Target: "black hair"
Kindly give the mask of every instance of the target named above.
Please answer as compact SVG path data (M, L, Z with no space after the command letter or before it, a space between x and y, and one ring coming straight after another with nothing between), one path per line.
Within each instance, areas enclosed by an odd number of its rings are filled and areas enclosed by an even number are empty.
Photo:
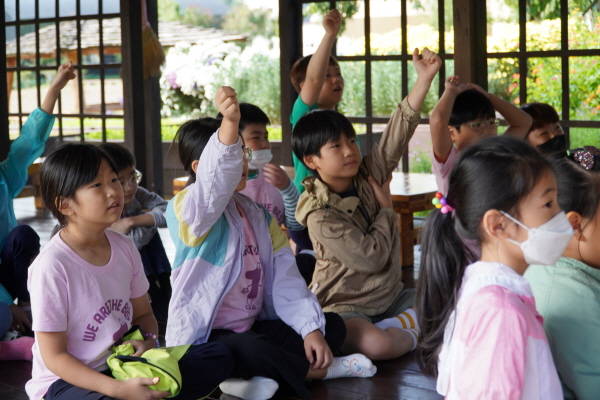
M476 259L460 239L475 239L481 244L480 225L485 213L492 209L506 212L518 218L518 204L529 194L545 173L552 173L549 164L535 149L516 138L500 136L482 140L462 151L450 174L447 201L455 210L454 215L450 213L444 214L438 209L434 209L427 218L424 228L419 279L418 279L415 305L421 330L416 354L418 363L425 373L436 376L438 357L444 337L444 331L450 315L456 306L457 298L465 268Z
M193 183L196 179L196 175L192 168L192 162L199 159L204 149L210 138L220 127L220 121L214 118L207 117L190 120L180 126L174 138L173 143L178 142L178 149L179 157L184 169L190 176L189 183Z
M42 196L45 205L59 221L60 225L66 225L66 218L60 211L60 203L62 199L72 198L78 188L91 182L96 178L102 160L106 161L114 172L118 172L114 164L107 154L97 146L87 143L67 143L56 148L43 162L40 172L40 184Z
M556 176L558 191L557 197L560 208L566 212L574 211L578 213L583 217L587 219L591 219L596 215L600 201L600 156L594 156L594 164L589 170L585 168L580 163L574 159L574 154L578 151L584 150L580 148L565 152L555 153L548 156L550 164Z
M293 85L297 93L301 92L300 84L304 82L306 78L307 69L313 54L301 58L295 61L291 69L290 74L290 78ZM339 64L336 58L331 54L328 61L328 66L331 65L339 67Z
M450 118L449 125L455 127L460 133L460 126L465 123L479 119L488 118L486 119L495 118L495 113L494 108L490 100L482 93L474 89L470 89L459 94L455 99Z
M271 124L271 123L268 117L258 106L248 103L239 103L240 115L239 130L240 134L245 128L247 124L260 124L266 126ZM219 111L216 117L217 119L221 120L223 116Z
M559 117L556 111L553 107L548 104L542 103L535 103L529 103L521 106L521 110L522 110L532 117L532 124L526 136L533 130L539 129L548 124L559 123Z
M329 142L337 141L343 135L349 138L356 138L356 133L350 121L343 115L337 111L322 109L318 109L307 113L299 119L294 128L292 136L292 149L298 158L313 174L318 176L317 172L309 168L304 162L304 157L311 155L315 155L320 157L320 151L323 146Z
M136 163L134 155L126 148L120 144L107 142L99 145L99 146L108 156L116 167L118 171L131 167L135 167Z

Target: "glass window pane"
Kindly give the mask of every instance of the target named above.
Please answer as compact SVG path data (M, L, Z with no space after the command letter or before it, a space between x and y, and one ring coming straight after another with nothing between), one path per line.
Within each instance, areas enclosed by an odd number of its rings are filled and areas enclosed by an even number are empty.
M74 114L79 113L79 91L78 76L74 79L69 81L65 87L61 91L61 105L63 114ZM75 74L79 76L80 71L76 69Z
M364 2L340 1L335 4L343 17L341 31L336 44L336 54L342 56L361 55L365 55L365 35L364 22L365 24ZM351 17L347 17L350 13ZM373 25L370 29L373 30ZM330 3L323 3L328 5Z
M68 141L79 141L81 136L81 128L80 124L81 118L69 118L62 118L63 134L63 140ZM64 111L64 105L63 107L63 113Z
M101 112L101 94L99 74L99 69L83 69L83 83L84 105L85 114L97 114Z
M30 113L38 107L37 94L37 83L36 76L35 72L31 71L20 71L20 76L21 80L20 84L21 100L21 106L22 112L26 113Z
M591 56L587 57L569 57L569 85L570 89L569 102L570 120L596 121L600 120L600 70L598 67L600 64L600 56Z
M499 59L488 59L488 91L516 105L519 105L519 84L520 80L519 69L519 61L515 58L503 58Z
M9 117L9 136L10 140L14 140L19 136L20 132L20 127L19 123L20 119L19 117Z
M40 64L44 66L57 66L56 53L56 27L54 23L49 23L51 24L40 25L41 27L39 31L40 41Z
M527 16L526 37L526 49L529 51L561 50L561 37L560 2L548 2L543 9L538 6L539 2L531 2L527 8L528 12Z
M402 65L400 61L374 61L371 63L372 97L372 104L373 116L390 117L393 112L402 99ZM344 97L348 94L345 90Z
M77 11L76 6L76 0L58 0L60 1L59 6L60 17L71 16L75 16Z
M42 18L55 18L56 16L56 1L58 1L59 0L54 0L52 1L39 1L39 17Z
M600 34L600 11L597 6L590 7L584 15L581 10L582 9L577 8L576 2L571 1L569 4L569 30L568 37L569 49L595 49L600 48L600 40L598 39Z
M444 17L445 39L445 53L450 54L454 52L454 35L453 12L453 0L444 0Z
M9 113L19 113L19 92L18 79L21 71L16 71L12 73L12 75L8 72L7 76L9 80L12 79L12 88L10 93L9 104Z
M408 53L412 53L413 48L419 48L428 47L430 50L439 52L439 33L438 10L438 0L425 0L420 2L421 6L417 8L410 3L407 4L407 19L408 23L407 30L408 33L407 44Z
M371 27L371 54L376 55L397 55L401 54L401 20L401 0L374 0L370 2Z
M120 1L118 0L102 0L102 11L104 14L115 13L119 13L120 11Z
M35 66L35 57L37 45L37 41L35 31L35 25L31 24L19 26L20 39L19 37L20 53L20 66L25 67L31 66Z
M571 149L580 148L584 146L594 146L600 148L600 128L570 128L569 132L570 144L569 146Z
M518 51L519 41L519 31L518 2L504 2L487 0L487 34L487 49L489 53L500 52L507 52Z
M430 129L428 124L419 124L414 134L409 143L409 150L408 154L409 160L409 172L426 173L432 173L431 164L431 151L432 147Z
M547 103L554 107L557 111L560 117L562 106L562 84L561 61L559 57L550 57L546 58L529 58L528 63L527 90L527 103L536 102Z
M124 120L121 118L111 118L106 120L106 128L107 132L106 135L108 140L124 140Z
M96 118L84 118L84 130L85 134L84 136L86 141L102 141L102 119Z
M118 75L118 70L116 70L114 75L110 78L109 77L108 70L105 70L105 78L104 85L105 89L105 93L106 115L123 115L123 94L122 81Z
M5 21L15 21L16 19L16 0L5 0ZM12 40L8 37L7 35L7 40Z
M99 46L100 42L99 33L99 20L88 20L86 21L82 21L81 25L82 29L81 41L82 53L82 64L98 64L101 62L99 52Z
M104 47L104 63L121 63L121 55L120 51L121 45L121 39L120 18L102 19L103 35L102 39Z
M18 0L19 2L19 19L22 20L27 20L34 19L35 17L35 0Z
M353 116L366 116L365 89L365 63L361 61L356 62L340 62L340 68L345 80L343 97L338 107L339 111L348 117Z
M89 0L85 1L81 1L80 4L81 15L95 15L99 14L98 4L98 0Z

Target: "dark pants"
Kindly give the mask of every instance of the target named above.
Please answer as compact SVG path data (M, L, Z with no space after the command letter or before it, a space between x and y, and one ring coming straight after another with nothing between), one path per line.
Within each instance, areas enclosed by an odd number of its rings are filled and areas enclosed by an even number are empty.
M7 290L12 297L26 302L30 302L30 296L27 288L28 268L40 250L40 239L37 233L28 225L19 225L11 231L3 248L0 254L1 259L0 270L0 282Z
M148 244L139 250L145 272L149 282L149 288L148 292L150 296L153 312L158 321L166 322L168 318L168 307L172 291L170 279L171 273L171 266L159 234L157 231Z
M184 400L194 400L202 398L210 394L221 382L229 377L234 365L234 358L229 349L221 343L208 343L200 345L191 346L189 351L185 354L179 362L179 366L182 377L182 388L179 394L171 399ZM63 400L79 399L90 400L111 400L112 398L99 393L80 388L59 379L52 384L43 399L48 400L58 399ZM104 375L111 376L110 369L103 372Z
M282 391L287 392L291 390L303 398L309 398L311 393L305 386L305 381L310 365L305 354L303 338L281 320L273 320L269 321L256 321L250 330L242 333L236 333L230 330L216 329L211 332L208 342L221 342L227 345L235 356L235 366L231 376L235 378L250 379L255 376L267 377L278 382ZM346 329L343 321L336 313L325 313L326 322L325 339L334 354L346 339Z

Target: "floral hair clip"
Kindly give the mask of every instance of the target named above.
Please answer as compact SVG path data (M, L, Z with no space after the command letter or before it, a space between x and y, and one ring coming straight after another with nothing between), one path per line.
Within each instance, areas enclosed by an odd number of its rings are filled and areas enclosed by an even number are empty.
M454 211L454 208L449 205L446 197L441 194L443 193L437 192L435 196L432 200L432 203L435 207L439 209L442 214L446 214L449 212Z
M573 154L574 159L579 162L581 166L582 166L587 170L593 169L595 162L595 156L600 156L600 150L593 146L584 146L583 149L576 150Z

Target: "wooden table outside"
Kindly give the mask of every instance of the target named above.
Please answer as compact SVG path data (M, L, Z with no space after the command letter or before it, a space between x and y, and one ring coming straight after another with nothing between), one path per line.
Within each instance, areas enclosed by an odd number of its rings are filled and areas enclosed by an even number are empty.
M412 270L414 263L414 246L416 243L414 232L414 218L413 213L420 211L430 210L435 207L431 202L437 191L437 186L434 174L394 172L390 186L392 197L394 211L398 214L398 225L400 233L401 245L401 263L402 267Z

